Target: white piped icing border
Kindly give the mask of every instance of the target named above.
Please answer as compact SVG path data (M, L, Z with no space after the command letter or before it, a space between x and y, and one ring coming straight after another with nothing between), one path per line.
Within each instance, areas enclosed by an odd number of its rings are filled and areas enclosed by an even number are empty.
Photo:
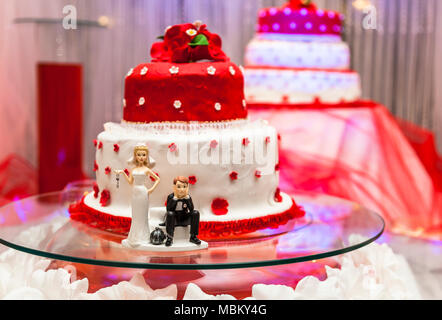
M214 129L217 130L235 128L239 128L246 125L250 124L250 119L240 119L236 120L215 122L164 122L142 123L137 123L122 121L121 124L111 123L106 123L104 126L106 131L117 130L121 130L122 128L126 128L129 130L138 130L154 132L159 132L175 130L178 131L197 131Z

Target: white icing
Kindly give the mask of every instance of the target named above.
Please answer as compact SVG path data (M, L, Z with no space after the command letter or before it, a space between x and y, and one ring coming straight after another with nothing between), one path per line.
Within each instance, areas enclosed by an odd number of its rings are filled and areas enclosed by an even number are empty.
M354 72L338 72L315 70L309 70L258 68L247 68L245 72L245 94L248 103L279 103L283 102L295 104L304 104L313 103L317 97L324 103L339 103L342 101L350 102L357 101L361 95L360 76Z
M349 68L350 64L350 52L349 47L345 42L339 41L304 41L300 40L296 41L276 40L271 40L259 38L255 38L247 45L245 57L246 65L263 66L289 67L296 68L309 68L328 69L345 70Z
M173 74L178 74L179 70L179 67L176 66L172 66L169 70L170 73Z
M109 167L113 170L133 169L127 162L133 155L134 146L141 143L147 144L150 152L149 156L157 162L154 171L158 173L161 180L157 188L149 197L150 207L163 207L168 195L172 192L173 180L176 176L196 176L197 182L189 188L196 209L200 211L202 221L226 221L250 218L280 213L290 208L292 204L291 198L282 193L283 200L280 204L274 201L274 194L279 182L279 176L274 166L278 163L277 138L276 130L262 121L251 122L247 120L231 121L232 122L188 124L182 123L162 123L152 124L106 123L104 132L98 134L98 141L103 142L103 148L96 150L96 161L99 168L96 173L97 181L100 191L106 189L110 191L111 198L109 206L102 207L99 202L99 197L95 199L92 192L85 197L86 205L112 215L131 217L130 205L132 188L122 176L117 190L114 172L108 175L104 174L104 168ZM223 198L229 202L228 213L222 216L217 216L212 213L211 204L215 198ZM238 173L238 180L232 181L228 175L234 171ZM176 152L171 152L169 147L172 143L177 146ZM251 141L246 147L242 143L244 137ZM255 175L256 170L262 171L262 175L259 179ZM119 152L114 151L114 144L119 144ZM270 137L270 142L266 143L266 137ZM148 179L148 184L154 183ZM187 162L179 162L180 159Z
M207 69L208 74L210 75L214 75L216 72L216 68L212 67L214 66L209 66Z
M181 101L177 100L174 101L174 106L176 109L180 109L182 105Z
M122 121L122 124L108 123L104 123L105 131L111 130L114 132L126 132L132 129L131 134L137 134L139 130L149 131L152 133L157 133L158 131L165 132L172 132L178 134L182 131L198 131L211 129L215 130L230 129L232 128L241 129L250 122L244 119L237 120L216 122L200 122L196 121L187 123L185 122L163 122L141 123L137 123Z
M148 70L148 69L145 65L145 68L144 66L140 72L140 75L143 75L147 74Z

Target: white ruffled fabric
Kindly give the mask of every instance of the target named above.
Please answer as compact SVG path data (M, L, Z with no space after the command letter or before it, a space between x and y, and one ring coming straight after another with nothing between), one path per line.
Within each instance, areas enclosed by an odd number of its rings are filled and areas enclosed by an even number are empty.
M418 300L422 299L414 276L407 262L402 256L394 254L392 250L388 245L375 243L339 257L341 268L337 270L326 266L327 279L323 282L312 276L305 277L299 282L295 289L286 286L257 284L252 287L252 296L246 299L269 300L389 300ZM184 299L215 299L219 300L226 299L224 295L211 296L204 293L196 285L192 284L187 287ZM359 243L359 236L354 236L350 239L350 243Z
M295 289L286 286L257 284L252 287L252 296L246 299L270 300L341 299L349 300L356 299L421 299L417 284L407 262L402 256L396 255L388 245L375 243L339 257L341 268L337 270L326 266L327 278L324 282L312 276L306 277L300 281ZM0 299L15 299L30 300L59 299L68 300L72 299L97 300L136 300L177 299L177 286L173 284L165 288L154 290L147 285L141 273L137 273L130 281L123 281L115 285L101 289L94 293L88 293L89 283L87 279L77 280L75 267L71 266L54 270L49 268L52 261L11 249L8 249L0 254ZM211 295L205 293L195 284L191 283L187 286L183 300L235 300L233 296L227 294ZM48 228L57 228L57 225L48 225L43 227L32 228L21 234L20 238L37 242L44 240ZM357 242L359 237L355 236L351 240Z

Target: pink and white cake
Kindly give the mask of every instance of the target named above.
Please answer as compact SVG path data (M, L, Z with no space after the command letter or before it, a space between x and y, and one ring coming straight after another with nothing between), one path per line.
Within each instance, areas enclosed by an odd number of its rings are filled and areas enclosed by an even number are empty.
M71 218L101 229L124 234L129 231L131 222L131 186L122 178L117 184L115 170L131 169L130 160L135 146L142 144L148 146L153 170L162 179L156 190L149 197L150 207L163 208L168 195L171 191L173 179L177 176L187 176L191 185L190 191L195 207L200 213L200 237L207 239L222 237L233 237L265 228L274 228L286 224L289 220L305 215L293 199L279 190L278 137L275 129L263 121L252 122L247 116L247 107L245 102L243 72L221 50L221 39L199 23L179 25L167 28L162 42L155 43L151 48L152 62L141 64L130 70L125 79L124 110L122 123L106 123L94 143L96 154L94 169L96 173L96 184L93 191L89 193L79 202L70 207Z
M299 105L322 104L336 104L351 103L359 100L361 95L360 79L358 74L350 69L350 53L349 46L342 40L341 35L343 16L337 12L318 9L310 0L293 0L280 8L265 8L259 11L257 34L246 47L245 62L245 87L246 99L248 103L267 104L292 104Z

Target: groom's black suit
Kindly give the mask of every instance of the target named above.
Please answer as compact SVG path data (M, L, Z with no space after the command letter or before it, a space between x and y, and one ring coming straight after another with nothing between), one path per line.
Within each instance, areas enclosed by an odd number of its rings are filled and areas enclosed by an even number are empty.
M166 231L169 236L173 238L175 226L190 226L190 235L194 236L198 235L199 230L199 226L200 214L194 207L192 200L190 196L180 199L175 197L173 193L168 196L167 201L166 210L167 208L166 221Z

